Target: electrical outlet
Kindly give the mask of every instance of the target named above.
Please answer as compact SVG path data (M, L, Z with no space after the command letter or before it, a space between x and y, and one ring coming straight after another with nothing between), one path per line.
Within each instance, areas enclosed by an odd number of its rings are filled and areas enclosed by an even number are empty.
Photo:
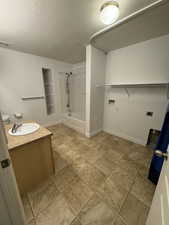
M115 100L113 99L109 99L108 102L108 104L114 104L115 102Z
M146 112L146 115L150 117L154 116L153 115L153 112Z

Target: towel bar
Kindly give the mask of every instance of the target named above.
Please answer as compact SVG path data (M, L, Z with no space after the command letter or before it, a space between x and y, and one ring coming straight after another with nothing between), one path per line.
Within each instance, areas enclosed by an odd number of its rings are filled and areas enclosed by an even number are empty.
M22 100L25 101L33 100L44 99L46 97L42 96L39 96L35 97L23 97Z

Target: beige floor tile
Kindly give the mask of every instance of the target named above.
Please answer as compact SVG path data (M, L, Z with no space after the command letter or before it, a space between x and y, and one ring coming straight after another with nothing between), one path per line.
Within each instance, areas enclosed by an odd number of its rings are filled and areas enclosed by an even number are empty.
M151 156L153 154L153 150L145 146L137 144L134 144L133 147L137 152L142 152L146 154L149 154Z
M51 203L45 220L41 219L45 215L38 216L38 225L61 225L67 225L68 223L74 225L107 225L144 225L148 210L148 206L152 198L153 188L148 189L149 185L144 181L147 176L152 152L143 146L135 144L131 142L104 132L102 132L91 138L87 138L83 135L62 124L50 127L50 128L53 133L52 144L55 154L55 160L57 173L53 179L57 189L63 194L61 199L55 204ZM79 220L74 218L69 223L69 219L63 220L60 212L58 215L58 219L59 223L56 223L54 212L60 204L61 211L65 207L68 211L70 215L67 218L77 214L81 208ZM116 217L120 209L120 213L123 217ZM132 194L127 193L132 189ZM47 208L42 212L46 212ZM143 202L139 201L140 198Z
M22 197L22 201L24 209L26 220L28 224L33 218L33 214L29 200L27 196L28 195L26 195Z
M151 206L151 204L155 190L155 186L156 187L152 182L147 179L149 178L144 178L140 176L137 176L134 184L131 191L132 194L149 207Z
M88 186L79 178L78 178L74 180L73 181L69 186L63 193L65 198L70 206L75 216L76 215L80 212L81 209L87 202L91 197L93 194L92 190L90 190Z
M91 152L91 148L86 145L81 143L82 144L77 144L75 148L73 149L72 147L72 152L70 149L70 156L69 156L71 160L72 163L75 163L82 159L85 160L85 159L89 159L89 156Z
M96 196L93 196L86 205L81 211L78 217L82 225L113 225L113 221L114 222L117 215L117 212L111 209L101 200Z
M70 225L74 218L74 216L68 206L67 203L62 194L61 194L57 196L57 197L45 210L40 213L36 220L37 224L38 225Z
M78 144L84 144L88 146L88 147L95 148L99 146L99 143L96 142L91 139L93 138L88 138L83 135L82 136L78 136L75 140L75 143Z
M71 166L68 166L66 167L57 173L53 178L53 180L55 184L57 189L62 192L66 189L75 178L77 178L77 174L76 174Z
M71 144L69 146L70 148L74 148L78 150L81 149L83 150L83 147L85 151L85 144L86 146L85 142L83 143L78 140L78 137L75 136L71 141L69 144Z
M104 151L99 147L88 147L88 148L85 153L84 155L84 159L88 162L92 164L96 164L95 163L99 158L103 157L104 153Z
M114 186L123 188L124 189L128 191L130 190L134 182L136 175L134 176L130 175L128 171L121 168L117 166L116 166L112 173L111 172L111 176L109 178L114 185Z
M130 160L141 165L145 166L149 165L152 157L151 151L149 149L145 148L147 150L142 151L144 150L139 149L139 152L138 149L133 149L133 151L126 157Z
M145 166L138 164L137 163L137 168L138 174L144 178L147 178L149 173L150 164L146 166Z
M133 148L133 143L127 141L123 139L117 139L119 140L115 143L117 144L114 144L113 149L117 151L117 152L121 152L119 153L125 155L123 156L128 155L132 152L133 152L132 146Z
M80 221L76 218L75 219L71 224L72 225L82 225Z
M104 157L109 159L109 160L113 162L117 162L123 158L124 154L123 154L119 151L115 150L117 149L110 148L108 148L104 150L105 154L104 153Z
M63 142L65 138L66 137L62 134L57 133L53 132L52 139L52 146L56 147L63 143Z
M30 225L36 225L36 221L34 219L32 220L27 224Z
M55 173L56 175L59 171L68 166L68 164L66 160L61 157L58 153L54 152L54 156L55 166Z
M131 194L129 194L120 212L120 214L124 220L128 225L145 225L146 220L147 218L148 212L149 210L147 206L145 205Z
M55 148L58 149L56 148L63 144L68 144L72 142L73 139L74 138L63 134L55 133L54 133L52 137L52 147L53 145L55 151Z
M80 175L80 172L87 166L85 165L89 163L83 158L85 157L79 157L78 160L73 161L71 167L72 165L72 167L74 171L77 175Z
M133 162L129 160L127 160L123 158L121 159L118 161L117 160L114 164L116 165L113 167L117 168L118 171L119 169L123 171L128 174L129 177L130 175L130 178L135 179L135 178L137 174L137 165Z
M94 136L92 137L91 138L92 141L98 144L100 144L106 141L106 140L108 136L108 134L102 131L100 132Z
M61 139L55 138L56 139L52 141L57 144L55 145L58 146L58 147L63 144L63 145L70 146L72 144L73 140L73 138L69 136L63 135L59 138Z
M103 173L93 166L89 164L84 162L81 166L77 167L77 172L79 176L92 190L96 190L98 187L100 185L105 181L106 177Z
M108 178L99 188L98 186L97 193L103 201L107 203L111 208L115 208L118 212L119 211L127 196L128 192L127 190L122 187L117 185Z
M112 225L127 225L120 216L118 216L114 224Z
M106 177L111 175L111 174L113 171L115 167L113 166L115 165L112 161L112 160L107 157L104 156L100 158L95 162L94 166L102 172Z
M105 140L101 143L100 144L100 145L105 151L107 149L116 150L116 147L119 145L118 142L114 137L115 136L109 135L111 136L107 136Z
M38 187L38 188L33 191L29 193L28 192L28 197L32 208L33 210L34 215L36 216L42 211L49 206L52 202L58 195L59 194L56 188L56 187L51 179L49 179Z
M65 144L67 143L63 144L59 146L58 146L57 150L59 154L67 163L68 164L74 163L73 162L78 160L80 158L82 154L78 151L78 147L77 146L71 147L71 143L67 144Z

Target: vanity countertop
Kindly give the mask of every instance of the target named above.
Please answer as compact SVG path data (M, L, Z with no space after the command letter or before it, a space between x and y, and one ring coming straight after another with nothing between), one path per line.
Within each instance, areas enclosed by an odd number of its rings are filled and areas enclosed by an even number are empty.
M8 141L8 149L11 150L20 146L23 145L33 142L37 140L45 137L48 136L49 136L53 134L47 129L41 126L40 127L38 130L30 134L19 136L13 136L8 133L9 129L14 125L12 124L8 125L6 125L5 128Z

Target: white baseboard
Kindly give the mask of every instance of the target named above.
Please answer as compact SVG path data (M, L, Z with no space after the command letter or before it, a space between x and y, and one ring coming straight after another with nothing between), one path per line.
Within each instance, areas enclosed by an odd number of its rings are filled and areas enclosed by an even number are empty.
M90 132L91 133L87 132L85 133L84 127L80 127L76 126L73 124L73 125L69 123L66 120L62 119L64 120L53 121L42 125L45 127L52 126L62 123L63 123L71 128L76 130L81 133L87 135L85 136L89 138L93 136L94 136L103 130L104 131L110 134L114 135L118 137L120 137L135 143L138 144L145 146L147 144L142 140L138 139L127 135L123 133L117 132L115 132L111 130L103 128L103 129L101 128L97 130Z
M72 117L68 118L64 118L62 121L62 123L71 128L75 130L80 133L85 134L85 121L83 121L76 119Z
M57 120L59 121L53 121L43 124L44 127L47 127L56 125L62 123L62 120Z
M103 130L102 129L101 127L100 129L99 129L95 131L93 131L89 133L90 132L86 132L85 135L90 138L90 137L94 136Z
M118 137L120 137L124 139L128 140L137 144L139 144L145 146L146 144L143 140L135 138L119 132L115 132L111 130L107 129L104 128L103 130L108 133L114 135Z

